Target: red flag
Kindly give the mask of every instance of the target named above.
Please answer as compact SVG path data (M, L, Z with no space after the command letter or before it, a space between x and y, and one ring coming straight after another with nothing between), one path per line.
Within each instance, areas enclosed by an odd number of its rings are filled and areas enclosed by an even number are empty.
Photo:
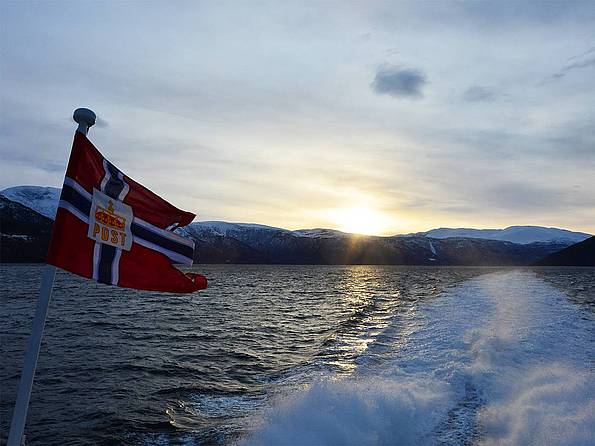
M82 133L76 132L55 221L47 259L48 263L76 274L102 283L138 289L182 293L193 292L207 287L207 281L203 275L183 272L174 267L173 263L192 265L194 245L193 241L180 236L169 229L189 224L196 216L192 213L180 210L130 178L126 176L105 158Z

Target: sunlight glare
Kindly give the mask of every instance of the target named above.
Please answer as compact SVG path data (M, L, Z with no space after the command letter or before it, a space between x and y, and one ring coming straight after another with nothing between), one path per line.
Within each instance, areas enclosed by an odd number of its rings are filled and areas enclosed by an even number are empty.
M338 209L335 214L334 218L340 230L345 232L368 235L379 235L388 228L388 219L379 212L369 208L363 207L351 207L353 208Z

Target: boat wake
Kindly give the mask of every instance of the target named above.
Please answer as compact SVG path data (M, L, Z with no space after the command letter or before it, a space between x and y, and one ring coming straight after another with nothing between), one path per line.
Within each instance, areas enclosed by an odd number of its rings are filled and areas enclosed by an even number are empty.
M274 401L259 415L251 420L251 434L240 441L240 445L395 445L435 444L526 445L589 445L595 437L595 374L592 360L595 356L593 325L579 306L570 302L564 293L546 283L532 271L509 271L487 274L460 284L436 299L420 303L412 314L395 316L385 331L383 348L390 333L400 333L398 345L388 356L384 351L382 364L365 357L376 355L374 343L361 354L355 372L348 378L327 378Z

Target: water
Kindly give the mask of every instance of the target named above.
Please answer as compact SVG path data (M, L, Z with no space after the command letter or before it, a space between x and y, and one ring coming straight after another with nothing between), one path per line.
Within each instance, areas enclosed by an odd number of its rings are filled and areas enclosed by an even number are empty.
M369 266L225 266L200 266L211 282L208 291L192 296L167 295L119 289L85 281L64 273L58 273L30 407L26 444L39 445L126 444L130 445L207 444L278 445L511 444L592 445L595 437L595 268L496 269ZM41 272L40 265L0 265L2 382L0 424L5 439Z

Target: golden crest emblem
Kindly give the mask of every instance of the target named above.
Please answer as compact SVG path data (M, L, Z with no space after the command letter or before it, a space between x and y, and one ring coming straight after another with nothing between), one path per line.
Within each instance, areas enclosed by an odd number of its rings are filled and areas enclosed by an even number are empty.
M88 237L98 242L127 250L131 249L132 242L131 223L133 219L132 208L122 202L113 199L98 190L94 189L92 205L92 212L89 224Z
M95 217L96 221L100 222L105 225L113 228L121 230L125 228L126 224L126 217L116 214L114 210L113 203L110 199L106 208L105 208L97 204L95 212Z

